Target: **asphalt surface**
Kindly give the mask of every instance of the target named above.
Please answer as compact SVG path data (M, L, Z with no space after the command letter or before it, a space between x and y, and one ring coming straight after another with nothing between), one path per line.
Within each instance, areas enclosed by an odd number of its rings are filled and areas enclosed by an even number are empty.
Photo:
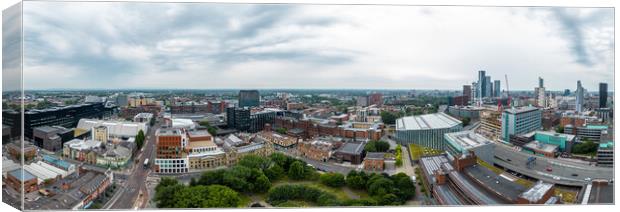
M582 186L592 179L613 179L613 169L609 168L599 167L551 158L534 155L514 150L513 148L503 144L496 144L495 151L495 163L498 165L533 178L562 185L575 186ZM529 157L535 157L537 161L528 168L526 164ZM546 169L551 167L551 172Z
M147 200L151 197L140 198L141 202L137 204L136 203L140 195L147 195L147 189L145 184L146 178L151 171L152 170L143 168L144 161L147 157L151 166L154 160L155 152L155 132L161 125L158 120L155 125L149 128L146 136L147 138L144 145L142 154L138 152L139 156L138 162L132 165L133 169L126 175L121 174L115 175L115 180L121 184L121 190L119 188L120 196L114 196L109 204L109 209L126 209L143 208L146 204Z

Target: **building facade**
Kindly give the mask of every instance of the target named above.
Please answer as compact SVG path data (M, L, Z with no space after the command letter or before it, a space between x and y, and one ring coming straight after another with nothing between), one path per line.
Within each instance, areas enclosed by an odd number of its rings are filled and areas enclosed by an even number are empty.
M504 110L502 114L502 139L507 143L510 139L510 135L519 135L531 132L537 130L541 129L542 125L542 113L539 108L531 107L524 107L520 108L513 108Z
M415 144L439 150L445 150L444 134L447 133L460 131L462 128L462 122L444 113L437 113L433 114L429 114L417 116L412 116L400 118L396 120L396 128L395 139L402 145Z
M257 90L240 90L239 93L238 106L242 108L245 107L258 107L260 104L260 98L259 91Z

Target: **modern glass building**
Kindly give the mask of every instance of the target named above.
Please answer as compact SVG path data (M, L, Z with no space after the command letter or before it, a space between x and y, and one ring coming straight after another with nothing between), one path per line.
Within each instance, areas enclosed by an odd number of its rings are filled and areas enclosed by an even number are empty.
M404 145L415 144L439 150L445 150L444 134L453 132L462 131L462 122L442 112L440 113L428 114L424 115L403 117L396 120L396 130L395 137L398 143Z
M526 106L528 107L515 108L507 109L503 111L501 121L502 119L502 137L505 142L509 141L511 135L520 135L528 133L534 131L539 130L542 126L542 113L540 109L532 106Z
M257 90L240 90L239 93L239 97L238 101L239 105L240 108L247 107L258 107L260 104L260 98L259 91Z

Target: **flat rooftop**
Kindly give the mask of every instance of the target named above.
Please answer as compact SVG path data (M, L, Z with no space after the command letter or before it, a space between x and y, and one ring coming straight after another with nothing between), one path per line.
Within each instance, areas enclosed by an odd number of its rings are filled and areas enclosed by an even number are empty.
M554 152L558 150L558 146L556 145L543 143L535 140L524 145L524 147L526 147L532 149L550 153Z
M344 146L338 151L344 153L358 155L356 154L361 154L364 148L364 146L362 143L358 143L348 142L344 144Z
M553 188L553 184L547 183L542 182L544 181L538 181L534 186L520 195L522 197L527 200L531 202L536 202L542 198L546 192L552 188Z
M470 177L490 190L495 194L503 197L511 201L516 200L520 194L527 190L527 188L511 181L494 173L494 172L482 166L478 165L476 165L465 168L463 172Z
M444 134L444 136L450 140L450 141L454 142L459 146L465 149L468 149L486 145L494 143L490 140L476 133L472 130L470 131L464 131Z
M421 130L430 129L449 128L454 127L461 124L461 121L446 114L442 112L439 113L429 114L415 116L410 116L397 119L396 124L396 130Z
M512 108L506 109L503 111L509 113L513 114L517 114L530 112L539 110L538 108L531 106L527 106L525 107Z

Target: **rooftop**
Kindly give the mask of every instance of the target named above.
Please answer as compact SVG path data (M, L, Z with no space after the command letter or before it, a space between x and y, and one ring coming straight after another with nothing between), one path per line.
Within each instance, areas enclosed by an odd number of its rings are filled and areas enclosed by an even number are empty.
M25 169L20 168L9 172L10 175L23 182L26 181L37 178L34 175L29 172L24 170Z
M459 146L465 149L468 149L477 147L493 143L493 142L486 138L478 134L473 131L460 131L462 132L447 133L443 135L448 139L449 142L453 142Z
M504 197L512 201L517 199L520 194L527 190L527 188L511 181L494 173L494 172L484 167L479 165L474 165L476 166L471 166L464 169L464 173L472 178L476 181L483 185L494 193Z
M529 112L540 110L538 108L531 106L527 106L525 107L513 108L505 109L504 112L506 113L517 114Z
M364 148L364 144L360 143L346 142L344 145L340 150L337 150L340 152L349 154L353 154L358 155L356 154L361 154Z
M524 145L524 147L550 153L555 152L558 150L558 146L556 145L543 143L535 140Z
M397 119L396 124L396 130L420 130L442 128L449 128L454 127L461 124L461 121L450 116L442 112L438 113L415 116L410 116Z
M383 152L368 152L366 155L365 159L384 159L385 155L385 153Z
M540 200L544 195L544 194L552 188L553 188L553 184L547 183L541 182L543 181L538 181L535 185L525 192L520 195L522 198L526 199L531 202L536 202Z
M80 119L76 128L84 130L89 130L95 127L102 126L107 126L109 135L117 136L135 137L141 129L145 133L147 130L147 123L141 123L122 121L103 120L93 119Z

